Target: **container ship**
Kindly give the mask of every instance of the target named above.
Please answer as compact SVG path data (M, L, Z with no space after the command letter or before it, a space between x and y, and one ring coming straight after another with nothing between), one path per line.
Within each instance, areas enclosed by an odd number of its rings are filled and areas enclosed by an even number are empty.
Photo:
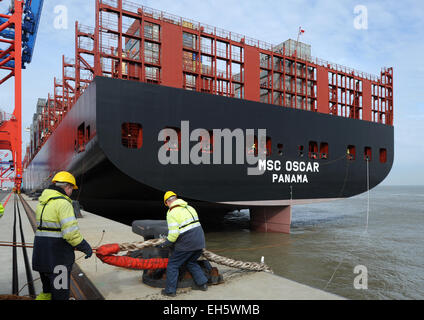
M203 221L219 220L230 210L249 209L252 228L259 231L290 232L291 205L345 198L362 193L378 185L389 173L393 163L394 149L393 104L393 68L383 68L379 77L313 57L310 45L290 39L278 45L274 45L124 0L96 0L96 19L94 28L75 23L75 59L63 58L62 79L54 79L54 92L45 99L39 99L31 128L31 141L24 160L23 188L25 192L33 194L48 186L53 175L65 169L76 176L79 188L73 195L86 210L126 222L138 219L164 219L163 193L171 189L198 209Z

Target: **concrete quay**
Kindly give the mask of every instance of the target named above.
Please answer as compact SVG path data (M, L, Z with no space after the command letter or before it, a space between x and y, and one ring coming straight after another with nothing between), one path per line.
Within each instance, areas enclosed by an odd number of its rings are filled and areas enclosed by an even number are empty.
M148 286L142 282L142 271L125 269L105 264L93 255L91 259L84 259L84 253L76 252L76 264L106 300L257 300L339 300L344 298L270 273L245 271L211 263L218 268L224 279L224 283L216 285L210 285L208 291L194 291L190 289L178 289L176 298L165 297L161 295L161 289ZM81 233L88 242L94 247L110 243L118 243L142 241L142 237L132 232L131 227L109 219L82 210L82 217L78 220ZM0 262L3 270L0 274L0 294L11 294L11 272L5 272L11 269L12 263L12 248L0 248ZM11 233L13 222L13 201L9 200L9 204L6 206L5 215L0 221L0 232L2 236L0 240L11 241L12 237ZM21 211L25 232L26 241L33 243L33 232L26 216L22 209ZM20 286L25 284L25 270L22 261L19 265L20 275ZM37 203L25 195L22 195L32 209L35 210ZM41 289L40 281L35 281L35 287L38 294ZM28 254L31 260L32 249L28 249ZM33 272L34 279L38 278L38 272ZM18 257L22 259L22 254L18 253ZM22 295L28 294L23 290Z

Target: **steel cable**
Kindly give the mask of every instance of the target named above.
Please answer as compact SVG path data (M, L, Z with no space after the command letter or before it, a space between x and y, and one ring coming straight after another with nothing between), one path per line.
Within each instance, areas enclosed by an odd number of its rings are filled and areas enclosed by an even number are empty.
M13 245L12 250L12 295L17 295L18 291L18 275L17 254L17 247ZM16 243L16 217L17 211L16 209L17 197L15 193L14 202L14 217L13 228L13 232L12 239L13 237L13 242Z
M26 273L27 282L28 286L28 292L31 297L35 297L36 296L34 287L33 282L32 269L29 262L27 251L27 249L25 245L25 241L22 223L21 215L19 207L19 202L17 202L16 207L17 205L17 209L19 220L21 239L21 241L23 245L22 248L23 254Z

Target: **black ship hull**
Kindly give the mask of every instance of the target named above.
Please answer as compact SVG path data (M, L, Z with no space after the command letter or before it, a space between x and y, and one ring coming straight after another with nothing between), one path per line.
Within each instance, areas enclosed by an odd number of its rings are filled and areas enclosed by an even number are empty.
M389 173L393 163L394 149L394 130L392 126L273 105L144 83L97 77L87 89L39 151L24 172L24 189L29 192L45 188L56 171L67 170L75 175L80 188L74 195L86 210L112 217L163 218L163 192L172 190L185 199L191 200L196 205L215 214L233 209L285 205L354 196L378 185ZM248 145L244 144L246 155L243 163L238 163L236 152L236 139L232 140L232 154L225 159L214 159L212 153L202 156L209 157L210 163L195 164L191 159L182 159L184 150L192 153L199 141L187 141L188 135L198 128L210 129L227 129L234 133L238 128L245 134L247 129L255 129L255 135L259 135L257 129L265 129L270 148L265 173L258 175L248 175L247 169L255 166L246 162ZM189 125L189 132L181 131L181 145L178 153L178 164L164 164L158 159L164 143L158 139L160 131L165 128L183 128L183 123ZM124 143L123 126L128 123L141 125L142 136L137 147L132 148ZM316 142L318 150L310 150L311 142ZM369 161L365 160L366 148L370 148ZM320 148L323 144L327 146L324 153ZM354 146L348 155L348 146ZM217 141L214 141L214 154L216 150ZM81 134L85 140L81 145Z

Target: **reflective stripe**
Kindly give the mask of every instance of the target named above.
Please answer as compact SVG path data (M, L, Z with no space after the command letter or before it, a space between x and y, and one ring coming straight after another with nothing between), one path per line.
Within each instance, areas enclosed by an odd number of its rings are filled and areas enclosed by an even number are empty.
M188 219L180 223L179 226L180 228L194 221L196 221L195 219L191 218Z
M53 228L57 228L60 229L61 227L61 225L57 223L51 222L49 222L43 221L43 227ZM40 227L40 221L37 221L37 227Z
M180 233L179 232L178 228L177 230L170 230L169 229L168 234Z
M181 230L192 224L196 223L200 223L199 220L192 220L188 223L186 223L180 226L179 229Z
M198 222L191 224L181 229L180 230L180 234L184 233L196 227L197 227L201 226L199 222Z
M60 221L60 224L63 225L69 222L76 220L75 216L70 216L72 217L65 218Z
M67 228L63 230L62 229L62 234L65 235L69 233L74 231L79 230L78 226L72 226Z
M179 226L179 224L177 223L171 223L167 225L169 226L167 227L172 227Z
M58 238L62 238L62 234L60 232L56 232L44 231L37 230L35 234L35 236L44 237Z

